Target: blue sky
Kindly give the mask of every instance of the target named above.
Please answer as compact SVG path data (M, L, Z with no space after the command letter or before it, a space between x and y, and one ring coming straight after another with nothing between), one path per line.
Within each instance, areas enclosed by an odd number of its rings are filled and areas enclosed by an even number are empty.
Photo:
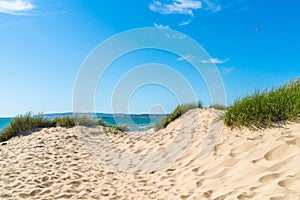
M147 27L156 27L160 29L172 29L186 34L203 46L213 59L206 61L216 64L224 81L228 105L236 99L257 90L279 85L289 80L300 76L299 60L300 46L300 14L298 10L300 4L297 0L276 1L246 0L146 0L142 1L134 0L119 1L113 0L108 1L86 0L70 1L50 0L0 0L0 89L1 93L0 104L0 116L12 116L30 111L47 113L72 111L72 99L74 83L81 65L90 52L99 44L110 37L120 32L136 28ZM168 53L150 50L133 53L121 58L113 64L99 84L95 97L95 110L101 112L112 112L111 103L111 96L114 86L120 77L130 70L138 65L154 62L169 65L184 75L190 82L198 97L206 106L211 103L205 84L201 78L195 76L193 71L187 63ZM149 85L136 90L128 104L129 112L135 113L156 112L170 112L178 103L175 96L168 89L154 85ZM121 109L114 112L125 112Z

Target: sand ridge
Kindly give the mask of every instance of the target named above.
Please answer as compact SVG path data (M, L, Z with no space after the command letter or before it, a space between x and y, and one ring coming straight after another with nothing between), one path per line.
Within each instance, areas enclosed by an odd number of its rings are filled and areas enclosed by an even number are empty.
M0 199L156 199L270 199L274 200L283 199L300 199L300 123L291 123L281 127L257 131L241 130L222 127L222 134L213 150L204 158L200 159L200 151L213 117L222 112L212 109L197 109L189 112L158 133L151 131L144 133L121 134L99 133L100 128L93 132L78 132L78 127L70 129L60 128L43 129L30 135L9 140L7 145L0 147ZM187 136L193 131L192 140L176 160L159 169L145 173L129 173L117 170L106 164L120 161L116 153L109 148L105 149L105 140L109 141L114 144L120 152L133 152L141 155L156 151L168 147L182 128ZM152 162L161 160L154 157L145 157L141 160L121 163L124 166L140 169L144 169ZM92 151L100 146L104 149L101 153L105 154L107 162L100 162ZM180 151L171 148L173 152L166 152L166 156L172 156Z

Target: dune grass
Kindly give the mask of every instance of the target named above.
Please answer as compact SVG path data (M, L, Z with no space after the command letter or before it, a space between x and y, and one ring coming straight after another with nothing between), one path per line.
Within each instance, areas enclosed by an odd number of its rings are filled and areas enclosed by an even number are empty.
M292 80L284 85L276 88L273 88L262 91L258 91L241 99L238 99L233 105L229 107L225 115L225 119L224 120L225 124L231 127L240 127L244 126L252 128L262 128L269 127L273 124L278 122L287 121L295 121L299 119L300 115L300 82Z
M160 130L168 126L171 122L175 120L185 113L192 109L198 108L202 108L203 107L201 102L198 102L198 104L192 104L194 103L180 105L176 107L176 108L171 114L166 117L165 117L154 125L155 132L156 131Z
M66 117L57 117L53 119L53 121L55 125L55 126L59 127L63 127L70 128L75 126L76 125L76 121L74 117L69 117L70 116Z
M213 104L209 106L209 108L213 108L219 110L227 110L227 106L221 104L215 103L217 104Z
M42 114L36 115L34 115L30 112L24 115L19 115L14 118L10 123L8 127L3 130L0 135L0 142L8 140L13 137L25 132L33 130L37 128L44 128L56 126L53 120L49 119L43 117Z
M115 133L124 132L128 132L129 130L128 126L126 125L115 125L113 126L107 125L102 127L104 127L104 132L107 133Z
M87 115L79 115L63 117L57 117L53 119L46 118L41 114L35 115L30 112L24 115L18 115L10 122L9 126L0 132L0 142L6 141L25 132L29 132L33 131L38 128L62 127L71 128L77 125L84 126L96 126L98 125L110 128L109 130L113 130L115 132L124 132L129 130L126 126L110 126L105 123L100 119L96 119L91 117Z

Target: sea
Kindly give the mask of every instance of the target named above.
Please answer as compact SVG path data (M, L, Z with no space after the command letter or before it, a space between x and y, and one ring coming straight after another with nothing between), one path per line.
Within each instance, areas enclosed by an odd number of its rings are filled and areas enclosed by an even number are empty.
M118 114L114 116L112 114L108 114L96 113L97 118L99 118L108 125L112 125L113 126L115 125L124 126L124 125L128 127L129 131L142 131L152 127L152 126L166 116L167 115L149 115L145 114L141 115L136 115ZM0 118L0 131L9 126L10 121L14 119L12 118ZM64 116L71 116L74 114L68 113L64 113L62 114L45 114L44 117L47 118L52 118Z

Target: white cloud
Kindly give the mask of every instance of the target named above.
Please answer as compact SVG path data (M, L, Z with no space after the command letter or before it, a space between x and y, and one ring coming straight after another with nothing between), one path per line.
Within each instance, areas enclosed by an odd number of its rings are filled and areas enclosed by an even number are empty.
M186 55L185 55L181 57L180 57L176 60L181 61L182 61L186 60L190 62L192 62L196 61L197 63L198 59L197 57L190 54Z
M177 34L173 34L171 35L166 33L165 36L166 37L170 39L176 39L181 40L187 37L186 36L186 35L178 33L179 34L175 33Z
M154 26L159 29L168 29L171 28L167 25L165 26L160 24L154 23Z
M206 11L210 11L215 12L221 11L222 7L218 0L169 0L168 3L163 3L162 0L153 0L153 1L149 6L149 7L152 11L157 12L161 14L180 14L194 16L194 10L202 9Z
M222 64L228 61L228 59L221 60L217 58L211 58L207 60L202 59L201 62L205 64Z
M178 58L177 60L180 61L186 60L190 62L197 62L205 64L221 64L225 63L230 59L223 59L223 60L216 58L211 58L206 60L190 54L186 55Z
M190 19L186 21L183 21L177 25L181 26L184 26L190 24L192 20Z
M0 0L0 12L3 13L14 15L26 15L26 12L31 10L35 8L35 7L31 2L30 0Z
M178 14L189 15L193 16L194 15L193 10L196 10L202 8L202 4L201 1L197 0L172 0L172 2L170 3L161 3L160 1L156 0L154 0L153 3L150 4L149 7L152 11L157 12L161 14Z

